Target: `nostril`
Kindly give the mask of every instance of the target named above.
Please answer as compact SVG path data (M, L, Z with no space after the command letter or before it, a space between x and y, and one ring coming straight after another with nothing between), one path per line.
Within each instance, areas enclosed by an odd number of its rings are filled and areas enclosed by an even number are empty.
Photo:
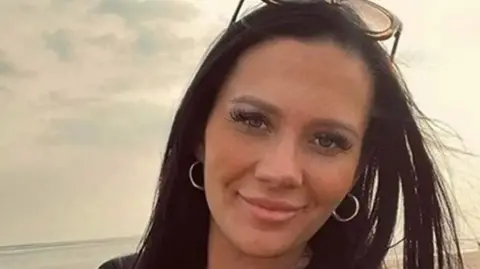
M297 185L302 183L302 174L300 168L296 164L292 163L279 162L275 162L270 159L270 160L259 163L256 168L255 172L255 176L259 181L268 183L276 185Z

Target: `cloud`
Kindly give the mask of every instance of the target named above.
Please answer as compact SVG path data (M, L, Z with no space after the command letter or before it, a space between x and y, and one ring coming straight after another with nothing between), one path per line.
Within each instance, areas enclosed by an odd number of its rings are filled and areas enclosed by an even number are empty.
M22 70L18 68L15 64L7 59L7 57L6 53L1 50L0 51L0 77L23 77L30 76L34 74L34 72Z
M12 94L10 90L6 87L2 85L0 85L0 104L1 104L6 101L7 101L7 98Z
M189 49L193 49L194 40L190 38L181 38L176 35L166 27L158 27L154 30L149 29L144 27L140 27L138 31L138 36L135 41L133 45L134 50L139 54L145 56L149 56L158 55L158 53L163 53L163 55L173 60L172 55L180 55L181 52Z
M69 38L69 34L68 30L64 29L59 29L52 32L48 32L44 33L43 37L45 44L46 48L52 50L58 57L62 61L69 61L73 60L74 56L74 50L73 45Z
M98 36L86 38L87 43L107 49L108 49L115 46L118 42L121 42L115 33L111 32L110 33L106 33Z
M125 21L128 26L128 31L132 32L134 40L119 38L118 33L110 32L88 38L87 42L92 45L110 49L128 43L131 50L137 55L141 57L147 57L151 60L156 61L177 61L183 50L193 50L194 39L191 37L180 37L177 23L188 22L194 20L199 13L196 7L188 2L179 0L153 1L107 0L101 0L96 7L91 10L92 13L97 15L113 15Z
M9 75L17 73L17 71L13 63L5 61L0 60L0 76Z
M113 32L103 33L99 35L87 37L84 40L87 45L95 47L99 49L125 55L125 53L147 58L158 63L165 60L172 61L174 65L179 59L184 51L194 50L195 39L191 38L184 38L177 35L170 29L161 25L155 26L138 26L130 30L133 37L126 38L122 38ZM142 59L145 60L145 58L137 58L136 60Z
M95 12L103 14L109 14L116 15L124 19L127 23L131 23L135 24L159 19L164 20L183 21L187 21L198 15L198 12L196 8L187 2L178 0L146 1L118 0L101 0L98 6L94 10Z
M161 45L159 41L155 36L155 32L147 29L143 29L139 34L138 38L137 39L134 44L134 49L139 53L146 56L149 56L153 54L157 54L160 50L160 45Z
M198 48L199 41L196 36L185 32L183 23L194 19L196 9L187 2L177 1L104 1L42 0L26 5L20 1L7 3L7 8L0 10L0 29L4 34L0 57L0 78L10 77L0 83L1 121L5 128L0 135L0 146L5 154L5 159L10 159L9 167L24 167L23 159L7 157L20 152L35 152L40 155L47 150L60 147L68 154L88 149L110 152L109 158L116 154L128 155L161 150L167 136L175 104L186 85L196 61L192 56L192 51ZM22 26L14 31L8 31L6 15L22 20ZM36 75L20 80L14 76L25 75L27 66ZM200 35L206 30L200 19L194 34ZM34 161L41 166L42 157ZM42 178L48 176L38 174Z
M40 138L40 143L55 146L60 146L65 145L98 148L107 148L111 150L121 149L123 150L127 149L132 150L147 145L156 144L155 141L161 141L165 139L170 127L171 117L169 117L172 113L167 107L163 107L156 104L144 101L138 101L134 102L117 102L112 104L98 103L85 109L77 111L77 115L72 115L65 117L58 117L50 120L48 129Z
M68 4L74 1L75 0L51 0L51 5L55 7L60 7L66 5L64 4Z

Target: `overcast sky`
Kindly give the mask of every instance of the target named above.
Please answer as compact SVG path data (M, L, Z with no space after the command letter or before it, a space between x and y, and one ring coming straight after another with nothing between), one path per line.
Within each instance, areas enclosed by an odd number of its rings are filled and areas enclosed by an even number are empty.
M204 52L215 36L225 27L237 0L155 0L147 1L125 0L0 0L0 245L124 236L140 234L146 225L159 169L160 156L174 111ZM398 62L417 102L427 115L453 128L462 137L464 148L480 154L480 117L478 75L480 35L475 33L480 26L480 17L475 18L480 8L479 1L464 0L460 6L446 0L383 0L378 2L393 10L404 22L404 33L399 47ZM480 236L480 158L446 154L449 166L444 166L459 204L458 217L467 220L470 226L462 222L462 237ZM447 139L455 146L461 146L457 140ZM246 1L251 6L261 1Z

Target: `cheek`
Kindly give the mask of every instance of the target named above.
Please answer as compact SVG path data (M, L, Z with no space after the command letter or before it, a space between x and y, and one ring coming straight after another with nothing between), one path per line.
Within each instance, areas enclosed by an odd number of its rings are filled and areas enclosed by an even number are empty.
M242 180L248 172L255 155L255 147L245 147L245 138L232 125L227 119L215 115L207 126L205 135L204 176L207 199L210 204L217 203L229 204Z
M328 161L321 164L317 164L308 170L308 176L306 182L306 184L311 193L311 197L314 204L326 206L331 210L335 209L349 192L355 182L355 176L358 165L358 157L352 155L347 157L347 155L336 157L338 159Z

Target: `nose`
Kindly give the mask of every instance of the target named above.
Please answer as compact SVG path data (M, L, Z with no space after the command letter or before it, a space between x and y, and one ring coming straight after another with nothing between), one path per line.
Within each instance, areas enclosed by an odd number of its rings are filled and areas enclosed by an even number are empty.
M281 187L296 187L303 184L302 171L298 161L297 151L294 139L282 139L281 141L277 141L266 147L261 159L257 163L255 171L255 178L272 186Z

